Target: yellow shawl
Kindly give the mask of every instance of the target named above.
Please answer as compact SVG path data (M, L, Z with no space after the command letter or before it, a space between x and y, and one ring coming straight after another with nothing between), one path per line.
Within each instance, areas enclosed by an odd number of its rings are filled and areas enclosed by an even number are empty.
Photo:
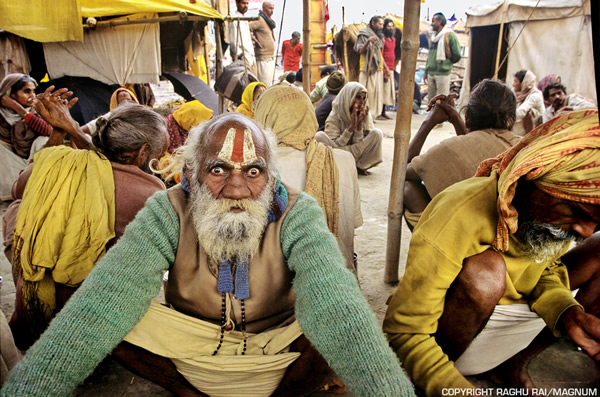
M488 176L493 172L498 173L498 200L497 204L499 216L496 238L494 242L495 247L503 251L508 251L509 235L517 231L518 225L518 214L512 203L518 181L521 177L534 182L538 188L552 196L562 199L600 205L600 129L597 110L585 109L567 113L548 122L531 131L515 146L495 158L486 160L480 164L477 176Z
M242 104L237 107L236 111L249 117L250 118L254 119L254 112L252 106L254 99L254 92L258 86L262 86L266 88L265 84L261 82L250 82L244 90L242 97Z
M332 149L313 140L318 126L313 106L308 96L304 92L286 83L282 83L268 88L260 98L256 106L255 117L256 122L264 128L271 129L276 136L280 145L289 146L301 151L306 151L306 183L304 191L316 199L323 210L330 230L337 237L339 233L339 174L334 158Z
M104 253L107 242L114 237L115 206L114 181L110 162L102 155L93 151L72 149L63 145L42 150L35 155L33 171L27 183L16 221L14 239L13 269L23 280L23 302L27 313L34 317L50 319L54 315L55 303L54 282L70 286L79 286Z
M127 91L131 97L135 102L139 104L139 101L135 93L130 89L126 87L119 87L119 88L115 90L111 96L110 101L109 107L110 111L114 110L119 104L117 100L118 94L121 91Z

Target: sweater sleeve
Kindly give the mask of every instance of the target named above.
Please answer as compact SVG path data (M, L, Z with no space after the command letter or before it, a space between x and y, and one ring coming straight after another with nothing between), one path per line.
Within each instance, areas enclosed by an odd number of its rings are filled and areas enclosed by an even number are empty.
M568 285L568 274L566 266L559 262L551 265L545 269L534 289L529 296L529 307L543 319L556 336L561 336L560 326L558 328L558 322L562 314L569 308L573 306L577 306L582 307L574 298L571 291L564 285Z
M321 209L315 200L302 193L284 220L281 232L281 243L289 268L295 273L294 288L297 297L296 306L296 316L303 331L354 395L367 396L408 396L414 393L412 385L403 372L397 359L387 343L379 325L365 298L361 294L356 279L346 268L334 236L329 232Z
M69 396L75 388L89 376L104 357L129 333L145 314L152 300L160 290L163 273L174 260L178 242L179 232L178 218L168 199L167 192L163 191L152 196L127 229L119 241L98 263L42 336L28 351L23 361L13 369L1 392L1 396Z
M443 312L445 297L448 289L461 270L461 265L448 257L443 252L420 233L423 228L417 228L411 239L405 273L397 289L393 294L384 320L383 329L407 372L415 384L424 390L427 396L442 396L442 388L453 388L468 389L474 387L459 372L435 340L438 322Z
M52 127L48 123L38 116L30 112L24 117L24 122L34 131L40 135L48 137L52 131Z
M450 35L451 58L451 62L454 63L458 62L462 58L461 53L461 47L458 38L454 32L451 32Z

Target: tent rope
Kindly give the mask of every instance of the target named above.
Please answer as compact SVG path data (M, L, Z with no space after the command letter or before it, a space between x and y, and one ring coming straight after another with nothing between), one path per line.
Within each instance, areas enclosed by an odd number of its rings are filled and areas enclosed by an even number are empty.
M502 61L498 67L498 70L500 70L506 61L509 54L512 49L518 40L520 36L530 19L537 8L541 0L537 0L536 4L523 25L517 36L510 47L507 50L505 55L502 60Z

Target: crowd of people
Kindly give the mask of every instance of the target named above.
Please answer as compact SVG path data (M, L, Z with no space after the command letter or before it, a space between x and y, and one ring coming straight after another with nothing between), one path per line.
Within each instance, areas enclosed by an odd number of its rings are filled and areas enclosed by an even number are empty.
M403 215L412 233L405 273L391 299L381 327L358 285L354 233L363 222L358 175L367 175L382 162L383 134L373 120L387 118L385 105L393 105L400 36L394 22L376 15L358 35L354 48L360 55L360 81L350 81L334 66L322 68L319 82L310 94L285 80L274 84L273 3L264 1L257 21L242 20L249 1L239 0L229 35L232 56L242 59L261 79L246 86L238 109L217 116L198 100L187 102L164 117L140 103L134 91L122 86L113 93L109 112L80 127L69 111L77 101L68 89L51 87L36 95L36 81L25 74L8 74L0 83L0 146L7 170L0 179L3 198L11 202L3 217L4 250L12 266L16 294L13 314L8 323L0 311L2 396L69 395L109 355L134 372L178 395L294 395L347 390L356 396L442 396L449 389L477 394L466 376L492 371L510 386L534 388L526 366L555 336L567 336L597 362L600 354L600 128L596 104L576 94L568 95L558 76L549 74L538 82L533 70L522 69L512 75L512 87L499 80L483 79L472 89L462 116L455 104L456 95L449 92L449 72L461 55L457 40L440 12L432 17L433 36L426 69L430 98L427 115L408 149ZM296 73L302 46L297 31L285 44L284 70ZM431 129L444 121L452 124L457 135L421 152ZM165 305L154 301L162 286Z

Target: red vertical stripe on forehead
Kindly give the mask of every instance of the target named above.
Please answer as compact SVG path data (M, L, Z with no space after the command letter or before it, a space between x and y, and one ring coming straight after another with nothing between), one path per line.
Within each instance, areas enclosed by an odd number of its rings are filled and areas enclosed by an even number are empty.
M232 152L231 155L231 161L235 163L242 163L244 160L244 131L236 129Z

